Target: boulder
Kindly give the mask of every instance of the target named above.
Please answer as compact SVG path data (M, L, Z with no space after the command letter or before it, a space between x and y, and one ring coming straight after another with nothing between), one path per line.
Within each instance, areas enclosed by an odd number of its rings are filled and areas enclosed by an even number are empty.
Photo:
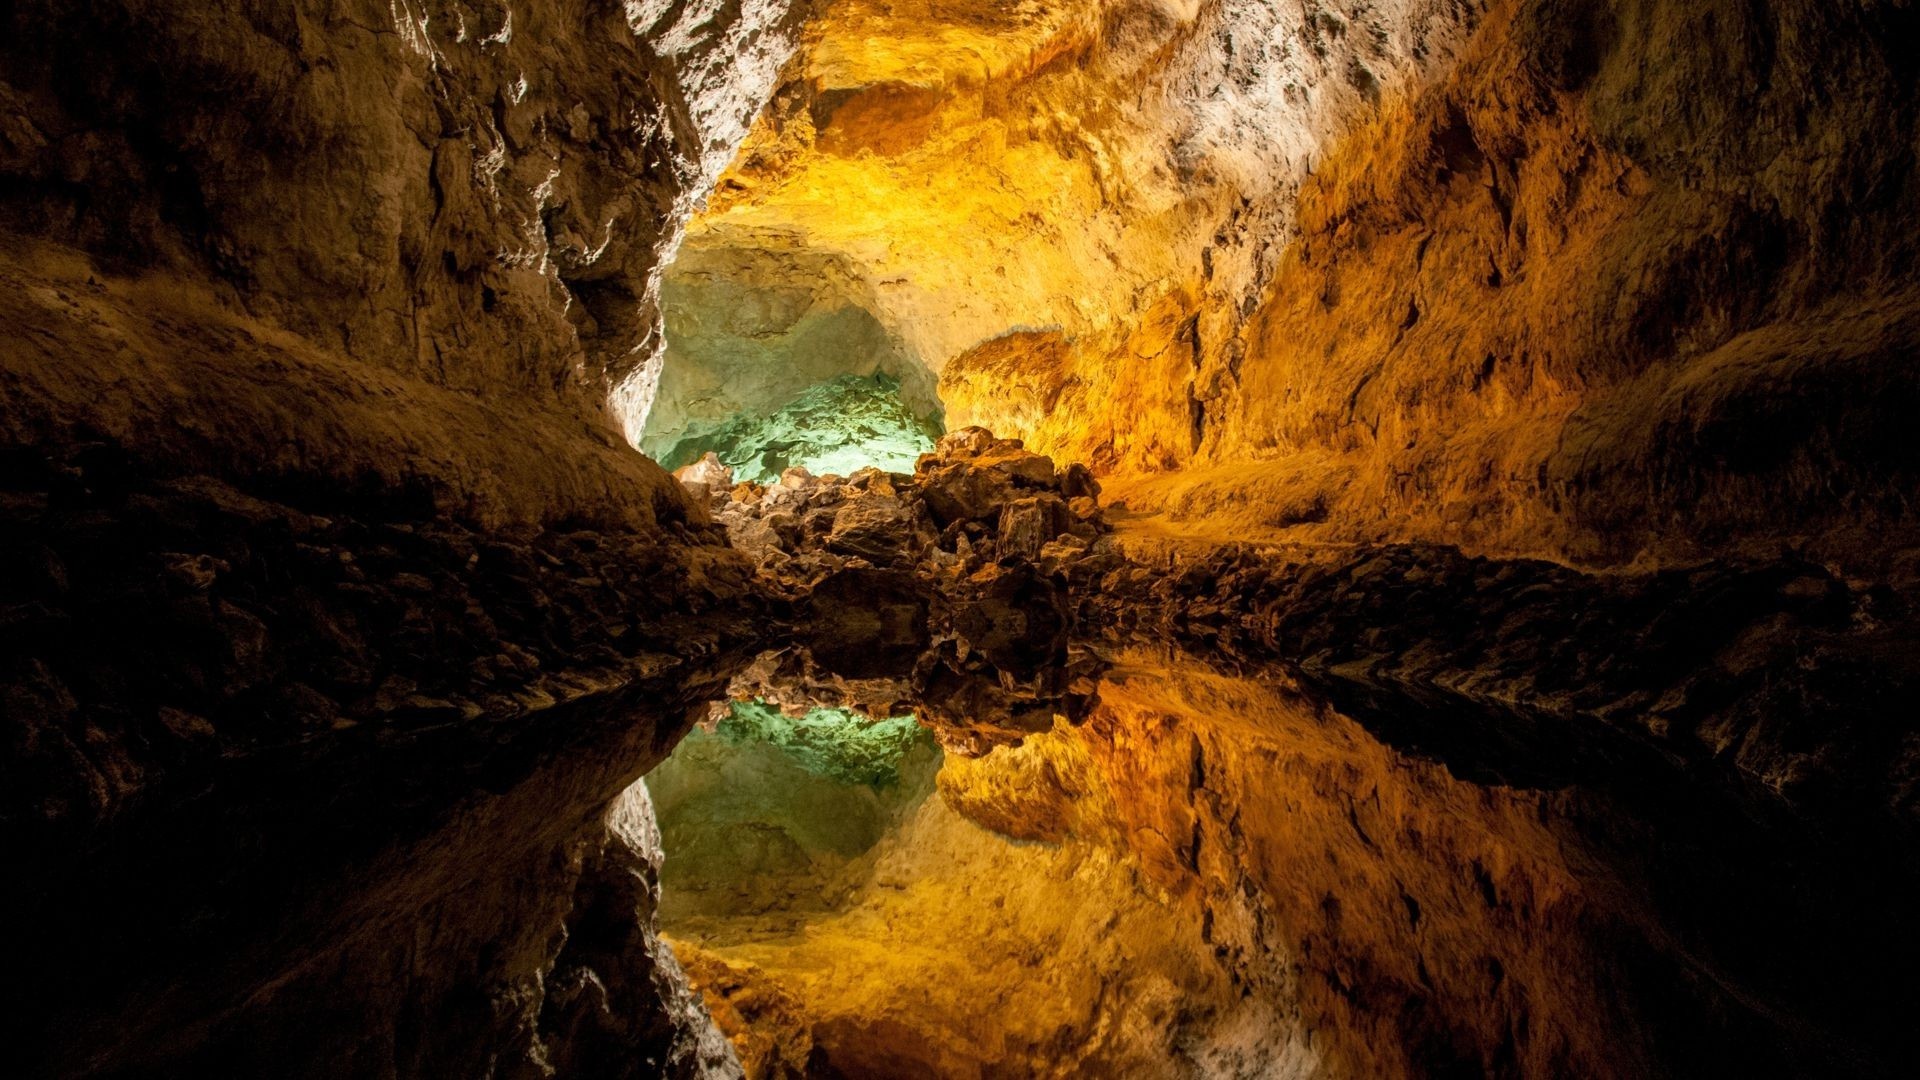
M698 460L675 471L673 475L685 485L702 484L710 491L721 491L730 489L733 485L733 473L731 468L719 460L716 454L710 451L706 453Z
M1004 442L981 454L972 461L974 467L1003 473L1027 485L1051 488L1056 486L1055 468L1050 458L1021 448L1013 444Z
M915 515L900 499L870 492L858 495L842 504L834 515L832 527L826 538L826 547L836 553L864 558L877 564L889 565L905 559L911 560L919 547L925 546L926 539L920 536Z
M998 542L1000 556L1018 555L1031 559L1037 557L1048 542L1068 531L1076 522L1064 501L1049 494L1017 499L1006 506L1000 516Z
M988 429L977 426L968 426L949 432L941 437L936 444L935 456L941 459L969 458L987 450L999 442Z
M963 460L933 466L917 476L922 496L937 522L943 526L957 522L995 519L1003 505L1014 497L1012 485L1005 474L976 468Z
M1091 499L1098 496L1101 490L1101 486L1086 465L1079 462L1072 462L1059 471L1059 487L1062 494L1071 500L1084 497Z

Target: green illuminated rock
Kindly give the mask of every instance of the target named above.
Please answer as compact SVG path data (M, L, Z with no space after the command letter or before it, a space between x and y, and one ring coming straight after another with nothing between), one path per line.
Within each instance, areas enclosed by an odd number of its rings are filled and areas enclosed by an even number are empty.
M647 775L667 855L661 869L662 917L670 922L705 916L794 913L830 909L865 876L858 866L884 834L931 795L942 755L929 733L908 716L874 722L838 709L820 709L798 718L783 717L774 706L737 702L713 732L695 729L683 739L670 758Z
M848 475L866 465L893 472L911 473L918 455L931 450L943 427L937 417L919 417L900 396L898 381L882 372L871 376L846 375L813 385L771 414L739 413L713 429L681 439L670 447L644 446L669 469L680 468L710 450L734 470L735 479L771 483L788 467L801 466L818 475Z
M719 723L717 733L731 743L762 742L776 746L807 772L842 783L883 787L898 783L900 761L917 744L931 739L911 715L875 721L842 709L818 708L799 718L787 717L775 708L759 702L735 702L730 715Z

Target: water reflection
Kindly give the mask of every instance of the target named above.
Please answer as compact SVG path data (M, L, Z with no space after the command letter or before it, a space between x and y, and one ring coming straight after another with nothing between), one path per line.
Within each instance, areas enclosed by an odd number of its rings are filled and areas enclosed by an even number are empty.
M1354 720L1304 689L1284 666L1232 664L1135 642L1071 643L1061 635L1003 635L994 650L950 634L886 673L868 657L848 676L801 647L763 656L731 689L797 710L817 705L914 712L948 751L915 759L893 785L848 782L829 792L818 775L772 767L767 747L731 759L697 738L657 775L668 865L664 926L753 1075L968 1076L1218 1076L1653 1075L1710 1068L1816 1070L1838 1054L1868 1074L1889 1057L1873 1013L1897 1003L1835 988L1872 951L1911 954L1852 898L1886 896L1805 834L1760 818L1698 778L1627 762L1605 775L1520 787L1482 783L1474 761L1438 761L1389 746L1395 725ZM752 804L757 823L715 846L725 816L688 794L703 787ZM674 896L673 859L695 849L700 889ZM1797 926L1797 945L1758 928Z

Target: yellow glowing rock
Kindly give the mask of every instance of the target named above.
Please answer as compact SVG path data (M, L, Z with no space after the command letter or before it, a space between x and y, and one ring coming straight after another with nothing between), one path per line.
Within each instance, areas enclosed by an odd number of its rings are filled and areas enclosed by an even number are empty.
M1900 256L1873 254L1881 237L1913 235L1911 201L1850 203L1844 190L1898 189L1912 146L1876 135L1900 123L1876 88L1899 82L1874 53L1821 103L1674 22L1678 9L1654 4L1636 17L1638 45L1614 48L1605 26L1563 26L1537 2L1494 0L1469 21L1462 6L1422 0L1312 5L1052 2L884 5L853 0L825 5L785 86L689 233L690 244L752 252L773 244L833 252L871 286L871 315L938 384L952 424L978 423L1119 479L1136 507L1251 529L1241 539L1419 539L1577 559L1675 558L1814 514L1821 544L1840 553L1876 550L1877 523L1836 507L1826 481L1837 469L1894 506L1906 498L1899 466L1886 466L1895 409L1914 392L1912 367L1886 360L1920 345L1920 297ZM1831 12L1809 8L1753 35L1793 40L1796 63L1842 54ZM1726 420L1754 413L1800 435L1798 459L1744 444ZM1777 404L1822 384L1816 415ZM1819 151L1790 132L1822 129Z

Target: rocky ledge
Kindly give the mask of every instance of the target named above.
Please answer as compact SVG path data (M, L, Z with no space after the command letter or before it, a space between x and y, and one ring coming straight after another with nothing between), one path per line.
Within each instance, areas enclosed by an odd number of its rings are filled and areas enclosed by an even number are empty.
M57 455L18 450L0 467L0 553L13 571L0 577L0 700L12 725L0 752L0 860L15 870L0 888L0 924L18 972L4 1006L30 1036L14 1050L22 1074L540 1075L555 1061L614 1076L698 1072L707 1023L679 997L670 959L653 942L648 810L617 799L667 751L754 648L750 569L709 526L686 520L653 532L608 528L485 529L422 505L285 488L272 500L203 475L156 474L113 445L100 442Z

